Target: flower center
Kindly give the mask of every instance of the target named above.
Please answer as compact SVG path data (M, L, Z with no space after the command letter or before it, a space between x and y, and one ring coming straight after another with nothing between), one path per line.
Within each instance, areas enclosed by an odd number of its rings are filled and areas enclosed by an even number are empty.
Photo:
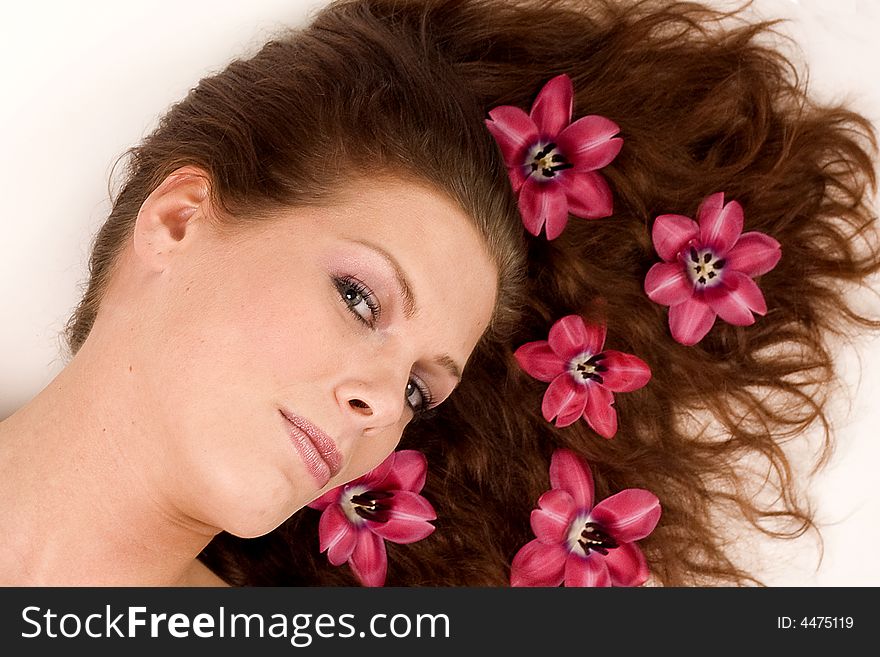
M616 541L608 534L597 523L591 522L586 522L583 527L577 540L578 544L587 556L591 550L607 555L609 550L619 547Z
M558 151L556 144L551 142L545 145L539 144L534 147L527 162L531 168L531 172L539 177L539 179L550 179L555 177L557 172L565 169L572 168L573 164L569 163L561 152Z
M393 493L385 491L378 491L367 490L354 494L349 499L349 510L364 520L369 520L383 523L388 521L390 517L391 501Z
M691 280L695 285L704 286L712 286L720 280L721 271L725 264L725 260L716 256L711 250L705 249L698 249L694 246L690 246L686 258L686 269Z
M588 352L584 352L569 362L569 372L577 382L584 384L591 380L601 384L603 381L602 373L607 371L607 367L600 364L600 361L606 358L605 354L601 353L593 355Z

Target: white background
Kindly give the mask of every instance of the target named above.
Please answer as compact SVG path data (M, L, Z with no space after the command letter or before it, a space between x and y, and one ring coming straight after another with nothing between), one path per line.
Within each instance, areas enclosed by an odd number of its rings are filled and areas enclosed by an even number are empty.
M72 3L39 1L7 3L0 29L0 310L0 418L6 417L48 383L62 366L59 334L82 291L91 239L109 211L107 183L115 159L148 133L170 104L182 98L201 77L221 70L232 58L253 53L278 25L300 23L322 0L261 0L249 2L178 0L95 0ZM871 338L839 353L840 370L853 401L837 410L835 425L841 444L833 463L816 478L810 488L824 525L825 557L817 571L814 542L806 541L774 547L778 558L765 563L761 576L774 585L880 585L880 569L873 567L880 538L880 495L876 487L876 464L880 463L880 397L880 339ZM757 9L762 15L792 18L784 29L793 36L811 65L811 87L822 99L845 99L880 125L880 0L758 0ZM880 302L874 300L873 311L880 313Z

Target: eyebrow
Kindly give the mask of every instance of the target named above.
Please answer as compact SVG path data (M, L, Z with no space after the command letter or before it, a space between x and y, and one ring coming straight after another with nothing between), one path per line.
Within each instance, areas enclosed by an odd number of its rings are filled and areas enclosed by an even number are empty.
M460 368L448 354L444 354L435 358L434 362L444 368L460 383L462 377Z
M403 302L404 316L410 320L417 312L417 303L409 280L399 263L390 253L380 246L367 240L356 239L350 241L368 248L372 250L384 259L393 270L398 288L398 292ZM460 383L462 377L461 370L449 354L443 354L434 358L433 362L442 367Z
M399 293L404 303L404 314L407 319L412 319L416 312L417 306L410 282L397 260L393 256L380 246L368 241L359 239L355 239L351 241L371 249L379 255L391 266L394 271L399 290Z

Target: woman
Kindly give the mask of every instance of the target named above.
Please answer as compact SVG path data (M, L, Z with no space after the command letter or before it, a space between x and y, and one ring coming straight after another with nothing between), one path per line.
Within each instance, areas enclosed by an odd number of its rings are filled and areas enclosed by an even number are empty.
M474 170L479 163L495 160L494 146L482 131L480 107L438 103L422 80L378 94L334 117L327 112L346 103L350 88L319 106L311 96L333 92L333 77L316 86L307 71L256 86L242 82L259 69L235 65L224 82L207 80L134 158L131 178L99 236L93 257L91 288L77 313L72 362L40 395L1 424L6 493L5 518L20 531L4 536L3 582L35 584L185 584L217 579L194 559L219 529L244 537L265 534L322 492L375 468L394 448L406 423L444 401L458 384L471 351L494 317L503 319L522 244L501 177ZM421 114L413 110L390 122L375 104L431 108L448 129L425 140ZM266 48L263 69L290 59L282 45ZM284 100L290 120L283 128L272 104ZM234 139L231 114L247 132Z
M515 555L532 537L528 515L547 485L547 467L556 448L567 448L590 462L598 496L635 487L654 491L664 511L656 531L641 542L656 581L667 584L749 581L749 573L731 560L714 515L728 504L756 523L782 516L795 522L767 530L795 535L810 525L778 441L825 417L809 393L832 378L832 361L821 339L826 330L869 321L843 312L847 302L832 283L862 279L880 267L876 249L860 255L855 240L841 238L840 227L869 228L864 186L871 180L867 124L855 114L807 105L779 55L754 43L761 26L717 27L714 13L674 4L567 3L543 7L497 3L352 2L329 7L308 30L272 41L260 54L202 82L133 153L130 175L96 244L90 288L69 329L73 362L42 396L0 426L9 488L6 520L28 528L3 550L9 581L183 583L353 583L349 570L330 568L316 549L319 513L295 509L379 464L427 396L447 401L432 420L413 425L400 445L425 452L430 468L424 494L438 510L437 532L411 546L389 547L388 584L505 584ZM649 230L664 213L695 217L701 201L722 190L743 204L750 229L771 234L785 255L759 282L769 310L750 327L718 322L688 346L669 336L668 311L645 293L646 276L659 259ZM562 73L572 76L577 114L610 117L625 145L602 170L613 194L613 215L569 220L557 236L521 224L523 207L484 119L499 105L529 110L543 86ZM612 441L587 421L556 427L539 411L546 386L530 377L514 356L518 347L545 337L552 323L569 314L608 325L608 346L638 356L651 366L652 382L615 399L618 422ZM398 273L376 249L342 251L367 227L408 278L413 298L437 304L408 318L392 292ZM745 454L767 459L782 495L768 505L754 499L737 465ZM338 444L320 458L263 436L276 431L303 438L290 424L311 428L319 452L326 433ZM400 321L375 332L371 285L347 269L367 264L384 279L380 321ZM61 499L75 508L52 507L77 551L39 531L48 501ZM722 426L719 439L683 422L702 410ZM26 498L52 472L66 473L55 489ZM85 527L96 547L78 564ZM525 282L519 273L524 241L529 255ZM112 510L85 506L110 497ZM801 351L783 357L779 348L793 345ZM107 558L118 560L108 582ZM454 396L455 368L464 375Z

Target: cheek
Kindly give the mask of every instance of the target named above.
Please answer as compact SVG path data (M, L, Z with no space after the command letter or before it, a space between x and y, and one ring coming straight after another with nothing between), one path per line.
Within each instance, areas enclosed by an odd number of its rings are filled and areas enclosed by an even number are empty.
M245 371L249 370L271 387L287 386L299 382L315 381L334 368L340 357L341 347L351 338L343 333L344 325L328 291L315 283L293 287L268 286L254 290L247 300L234 304L228 316L221 314L216 325L220 332L226 333L229 353Z
M380 434L363 437L359 439L349 464L344 474L345 481L349 481L366 473L379 465L398 447L403 431L404 425L401 421L400 425L387 429Z

